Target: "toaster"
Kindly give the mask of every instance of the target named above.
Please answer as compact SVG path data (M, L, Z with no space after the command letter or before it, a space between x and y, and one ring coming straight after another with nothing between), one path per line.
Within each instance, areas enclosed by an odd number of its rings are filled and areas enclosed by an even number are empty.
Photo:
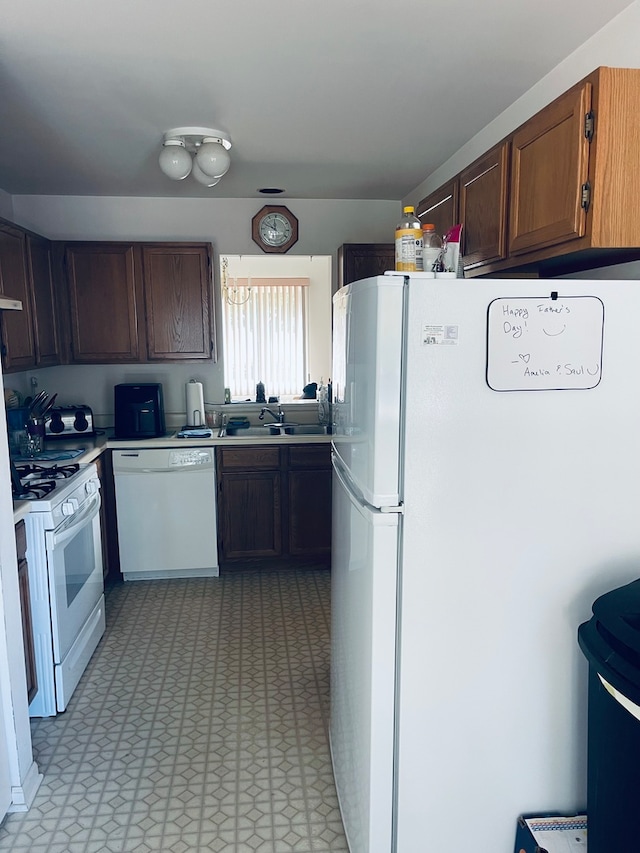
M92 410L88 405L69 405L67 406L54 407L49 411L50 419L46 421L45 432L45 438L71 438L77 436L95 436L95 429Z

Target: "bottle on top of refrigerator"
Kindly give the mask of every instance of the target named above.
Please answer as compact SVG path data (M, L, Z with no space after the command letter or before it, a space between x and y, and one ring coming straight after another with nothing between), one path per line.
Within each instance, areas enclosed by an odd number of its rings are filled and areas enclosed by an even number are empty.
M434 224L429 223L422 223L422 269L426 272L436 271L434 265L438 262L442 249L442 238L436 233Z
M421 225L415 214L414 206L404 206L402 220L397 224L395 232L395 271L414 272L420 268L418 264L421 256L422 240L422 232Z

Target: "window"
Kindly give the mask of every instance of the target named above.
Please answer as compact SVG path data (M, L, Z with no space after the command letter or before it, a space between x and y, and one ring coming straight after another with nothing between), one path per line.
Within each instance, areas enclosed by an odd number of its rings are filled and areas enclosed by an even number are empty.
M264 383L267 395L281 398L300 395L308 374L308 301L309 279L305 277L228 277L223 267L222 296L222 314L224 345L224 369L225 383L234 399L255 398L256 385L260 380Z

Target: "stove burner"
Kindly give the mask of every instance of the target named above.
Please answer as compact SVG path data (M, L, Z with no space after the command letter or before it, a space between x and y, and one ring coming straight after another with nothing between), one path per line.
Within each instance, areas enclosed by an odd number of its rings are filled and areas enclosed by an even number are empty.
M22 484L20 491L14 490L13 497L20 500L37 500L43 498L54 490L57 483L53 480L48 481L43 480L32 483Z
M41 500L55 490L57 481L71 477L79 471L80 467L78 463L48 466L35 463L31 463L16 465L10 460L12 489L14 499L25 500Z
M28 464L17 465L16 469L21 478L39 479L41 477L48 480L63 479L70 477L78 471L80 467L78 463L73 463L62 465L55 464L51 466L40 465L33 463L26 463Z

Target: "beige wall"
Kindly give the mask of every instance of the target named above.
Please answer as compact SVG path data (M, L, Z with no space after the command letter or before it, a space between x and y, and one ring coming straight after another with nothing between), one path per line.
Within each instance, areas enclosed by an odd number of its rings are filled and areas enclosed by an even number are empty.
M13 196L15 221L52 239L109 240L204 240L212 242L215 251L224 254L256 254L261 251L251 238L251 218L265 204L284 204L299 218L299 240L287 255L334 254L343 242L386 242L393 239L395 224L400 208L400 201L386 201L290 199L178 199L164 198Z

